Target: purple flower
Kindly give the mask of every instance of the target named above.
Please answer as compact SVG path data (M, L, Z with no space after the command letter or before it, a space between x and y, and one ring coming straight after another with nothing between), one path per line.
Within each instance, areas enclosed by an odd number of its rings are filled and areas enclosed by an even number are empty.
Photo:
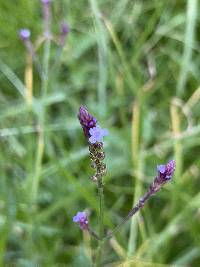
M69 31L70 30L68 25L67 24L63 22L62 24L61 22L61 34L66 35Z
M103 137L107 135L108 134L108 130L106 129L101 129L101 128L98 124L97 126L92 128L89 130L89 134L91 135L89 139L90 143L95 144L97 142L103 142Z
M44 4L50 4L51 0L42 0L40 1Z
M68 25L67 24L63 22L62 24L61 22L61 28L60 41L60 45L63 47L65 43L66 38L70 30Z
M158 165L157 168L158 175L155 178L153 183L150 188L151 188L151 192L154 193L160 190L160 189L166 182L170 181L174 173L175 169L175 162L174 160L170 160L166 165Z
M159 184L163 184L169 180L171 180L172 177L174 173L175 169L175 162L174 160L170 160L166 165L159 165L157 166L158 176L156 178L156 182Z
M23 41L25 41L29 39L31 34L30 30L28 29L22 29L19 31L19 35Z
M78 118L83 129L84 133L86 137L90 137L90 132L89 134L90 129L96 127L97 120L96 119L96 118L91 115L84 106L81 106L79 110L78 117Z
M83 230L88 230L88 218L86 212L77 212L77 213L73 218L73 222L79 224L80 228Z

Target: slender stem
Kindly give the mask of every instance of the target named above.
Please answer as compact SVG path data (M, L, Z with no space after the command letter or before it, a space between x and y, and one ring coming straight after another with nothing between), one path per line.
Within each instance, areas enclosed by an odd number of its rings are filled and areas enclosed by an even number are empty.
M41 112L38 119L39 121L39 127L38 144L36 160L35 172L35 176L33 180L32 193L32 198L33 202L36 200L38 191L41 169L42 161L44 153L44 138L45 118L46 109L45 111L45 105L41 107ZM45 44L44 48L43 63L43 68L42 83L41 87L42 93L41 91L42 96L42 100L45 100L47 92L49 76L49 64L50 54L51 40L47 38Z
M141 108L140 99L138 96L133 106L132 115L132 128L131 132L132 146L132 158L133 166L135 174L133 178L133 183L135 180L135 187L133 201L133 208L135 205L137 200L140 196L142 192L142 185L140 177L142 162L141 158L140 147L140 138L141 132L140 134L141 118ZM138 228L137 219L135 216L131 221L130 226L130 230L128 243L127 256L129 256L134 253L136 247L136 243L138 232Z
M104 196L103 187L102 178L99 178L98 182L98 186L99 202L99 237L100 239L98 248L97 253L97 262L96 266L99 267L101 266L101 262L102 254L103 245L102 241L104 233Z
M48 83L49 75L49 66L50 52L51 42L50 38L47 38L45 43L44 50L44 56L43 60L44 74L42 80L42 93L43 97L45 97L47 92Z
M102 178L106 173L106 165L102 162L105 157L105 154L103 150L103 143L91 144L89 143L90 158L92 162L92 166L96 169L96 173L95 174L92 178L93 181L97 182L98 191L99 199L99 242L96 255L96 267L100 267L101 265L102 253L103 247L104 229L104 199L103 182Z
M96 232L95 232L90 228L88 228L89 233L97 240L99 241L100 239Z
M107 235L104 240L106 241L107 240L111 238L125 223L135 214L140 210L153 194L154 193L151 189L151 187L145 194L142 198L141 197L137 203L128 214L122 221L122 222L115 227L114 230Z

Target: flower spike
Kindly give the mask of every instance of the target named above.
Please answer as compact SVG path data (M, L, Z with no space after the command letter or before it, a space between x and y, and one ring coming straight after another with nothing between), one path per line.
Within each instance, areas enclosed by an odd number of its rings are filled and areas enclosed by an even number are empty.
M97 121L95 117L92 116L84 106L81 106L79 109L78 118L83 129L84 133L87 138L91 136L89 132L91 128L97 127L96 126Z
M86 212L77 212L77 213L73 218L73 222L79 224L80 228L83 230L88 230L88 218Z

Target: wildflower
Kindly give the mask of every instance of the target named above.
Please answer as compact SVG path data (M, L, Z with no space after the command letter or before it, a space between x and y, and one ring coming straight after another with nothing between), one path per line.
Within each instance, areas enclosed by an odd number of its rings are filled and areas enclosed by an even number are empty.
M107 238L109 238L113 236L121 227L124 223L125 223L134 215L141 209L142 209L147 201L157 192L161 189L163 185L171 179L174 173L175 169L175 162L174 160L170 160L166 165L158 165L157 168L158 174L154 179L153 183L149 186L149 188L145 194L140 198L136 204L122 221L112 232L108 234Z
M67 24L63 22L62 24L61 22L61 33L64 35L66 35L69 31L70 30L68 25Z
M60 41L60 45L63 46L64 46L66 38L68 34L70 29L69 30L69 26L65 23L63 23L65 22L61 23L61 28Z
M162 181L170 180L172 177L175 170L175 162L174 160L170 160L166 165L158 165L157 168L158 174L158 178Z
M88 218L86 212L78 212L73 218L73 222L79 224L80 228L83 230L88 230Z
M108 130L106 129L101 129L101 128L98 124L97 126L92 128L89 130L89 134L91 135L89 139L90 143L95 144L97 142L103 142L103 137L107 135L108 134Z
M78 117L78 118L83 129L84 133L86 137L90 137L90 132L89 134L90 129L96 127L97 120L96 119L96 118L91 115L84 106L81 106L79 110Z
M163 185L167 182L170 181L174 173L175 169L175 162L174 160L170 160L166 165L158 165L157 168L158 174L155 178L154 181L150 187L152 192L153 193L154 193L160 190Z
M51 0L41 0L43 4L48 4L46 5L50 4Z
M85 135L89 142L88 141L90 156L92 169L93 167L96 171L96 173L91 177L92 181L97 182L99 186L99 187L103 187L102 177L106 174L106 166L103 162L104 158L105 158L105 154L103 146L103 137L109 133L106 129L101 129L99 125L97 125L97 121L96 118L91 115L84 106L81 106L79 110L78 117L78 118L83 129Z
M23 41L29 40L31 33L29 29L22 29L19 31L19 35Z

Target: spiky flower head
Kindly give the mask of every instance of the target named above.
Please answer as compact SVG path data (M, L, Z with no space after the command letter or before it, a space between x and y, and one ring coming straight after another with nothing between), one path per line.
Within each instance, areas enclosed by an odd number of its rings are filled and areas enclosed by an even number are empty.
M154 181L150 187L151 189L152 194L153 194L160 190L163 185L167 182L170 181L174 173L175 169L175 162L174 160L170 160L167 164L163 165L158 165L157 167L157 171L158 173L154 180Z
M19 35L22 40L25 41L29 39L31 34L31 33L29 29L23 28L25 29L21 29L19 32Z
M80 228L83 230L88 230L88 223L89 225L88 218L86 212L77 212L77 213L73 218L73 222L79 224Z
M157 168L159 180L164 181L170 180L172 177L174 173L175 169L175 162L174 160L170 160L166 165L158 165Z
M79 109L78 118L83 129L85 135L88 139L91 135L90 132L89 132L91 128L97 127L96 126L97 121L95 117L92 116L84 106L81 106Z

